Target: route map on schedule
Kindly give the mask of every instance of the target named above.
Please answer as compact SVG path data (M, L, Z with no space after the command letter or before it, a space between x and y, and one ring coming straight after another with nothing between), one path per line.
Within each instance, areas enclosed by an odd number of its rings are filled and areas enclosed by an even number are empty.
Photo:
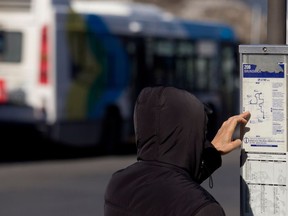
M241 192L244 193L242 198L245 200L244 205L245 205L243 210L245 214L243 215L282 216L286 216L287 208L286 202L287 198L287 157L286 153L265 153L261 154L257 153L247 153L247 157L246 161L242 174L245 181L242 182L242 188L246 188Z
M243 147L247 151L258 151L281 152L286 151L286 113L285 109L286 103L286 86L284 70L285 72L285 66L282 62L275 65L275 68L269 68L269 71L261 68L254 64L243 64L242 101L243 111L251 111L251 118L246 126L250 130L244 134Z

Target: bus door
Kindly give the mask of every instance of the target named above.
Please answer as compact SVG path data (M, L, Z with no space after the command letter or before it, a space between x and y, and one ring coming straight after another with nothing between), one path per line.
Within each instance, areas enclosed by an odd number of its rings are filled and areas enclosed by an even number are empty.
M134 58L135 62L134 61L133 75L135 91L134 90L135 96L135 100L140 92L142 88L143 88L148 85L150 78L151 74L151 70L153 67L153 59L151 59L150 48L152 42L150 38L142 37L138 37L134 39L135 47L134 54L135 54Z

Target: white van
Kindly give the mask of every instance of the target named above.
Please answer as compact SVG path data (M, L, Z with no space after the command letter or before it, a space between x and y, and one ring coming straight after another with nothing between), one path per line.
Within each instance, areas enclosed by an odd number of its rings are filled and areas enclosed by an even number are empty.
M95 138L96 133L92 133L86 128L83 130L78 127L74 129L72 123L63 132L64 127L60 127L63 122L67 123L65 115L67 93L71 80L69 71L68 58L68 52L66 42L66 27L64 22L70 10L69 0L0 0L0 26L2 50L0 54L0 122L18 125L28 126L35 126L36 130L53 139L71 144L77 144L91 143ZM79 131L83 135L82 137L76 136Z

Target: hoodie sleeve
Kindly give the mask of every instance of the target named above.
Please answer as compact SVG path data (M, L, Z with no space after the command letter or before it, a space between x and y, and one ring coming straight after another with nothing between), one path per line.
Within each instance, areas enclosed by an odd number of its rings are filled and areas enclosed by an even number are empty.
M197 181L198 183L202 183L205 180L217 169L222 165L222 160L220 152L218 152L214 146L208 141L206 141L204 150L203 151L202 155L200 168L199 175Z

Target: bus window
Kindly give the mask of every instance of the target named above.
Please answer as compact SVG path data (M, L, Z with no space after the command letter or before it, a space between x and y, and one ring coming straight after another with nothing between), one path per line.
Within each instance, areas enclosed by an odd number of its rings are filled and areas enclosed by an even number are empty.
M137 89L140 89L148 85L175 85L175 72L175 62L174 58L175 52L174 43L172 40L166 39L147 37L149 38L136 38L135 41L136 48L135 55L136 55L133 60L136 81Z
M209 64L209 59L204 58L200 57L198 57L196 63L196 76L197 82L195 82L195 86L197 90L201 91L205 91L208 90L209 84Z
M225 102L226 104L228 115L236 114L238 111L238 97L239 83L238 85L239 80L238 73L234 72L238 70L237 61L237 59L235 53L235 45L233 44L222 44L220 52L221 60L220 64L221 78L220 80L221 90L223 97L226 98Z
M174 42L172 40L162 39L156 39L155 41L155 45L153 48L154 69L154 78L155 84L173 85L175 81L175 64L174 60L175 50Z
M193 81L194 77L192 76L194 75L193 71L194 71L193 67L191 67L193 64L193 57L195 50L194 45L192 42L184 41L181 41L177 42L175 59L176 63L175 68L176 77L176 81L179 85L179 86L187 89L190 90L193 85Z
M134 89L135 88L134 86L136 81L137 69L137 50L137 46L135 41L133 38L125 37L121 37L123 45L124 46L126 51L127 51L128 58L127 61L129 61L129 65L128 72L130 73L130 77L129 81L130 81L129 85Z
M144 40L139 40L138 45L138 51L141 52L141 51L145 53L145 57L146 58L142 59L144 64L149 71L152 70L153 70L154 64L154 53L155 39L151 38L147 37L149 38L142 39Z
M158 40L158 42L157 42L155 47L154 50L155 55L165 57L172 57L174 54L174 45L172 41L166 40Z
M216 90L218 86L214 84L218 82L214 80L218 78L217 69L216 61L217 45L215 41L198 40L196 44L197 53L195 69L195 78L197 81L195 85L196 90L203 91L207 91Z
M175 61L176 63L175 68L176 66L175 71L175 79L176 77L175 82L180 86L181 86L185 87L186 85L186 78L185 80L187 70L186 67L186 63L185 59L180 58L176 57Z
M18 32L8 32L4 31L6 32L2 32L0 40L0 44L1 54L0 62L18 63L21 62L22 48L22 33ZM5 42L4 40L5 37Z
M187 68L186 77L186 82L187 80L186 86L187 84L186 88L191 91L193 90L193 86L195 86L195 84L194 84L196 79L195 78L195 72L194 74L195 68L195 59L193 58L188 58L186 61Z
M222 76L222 86L224 86L225 90L230 92L233 90L234 86L234 76L233 78L235 67L236 67L234 57L234 52L233 47L229 46L223 46L221 49L221 58L222 60L220 65Z

